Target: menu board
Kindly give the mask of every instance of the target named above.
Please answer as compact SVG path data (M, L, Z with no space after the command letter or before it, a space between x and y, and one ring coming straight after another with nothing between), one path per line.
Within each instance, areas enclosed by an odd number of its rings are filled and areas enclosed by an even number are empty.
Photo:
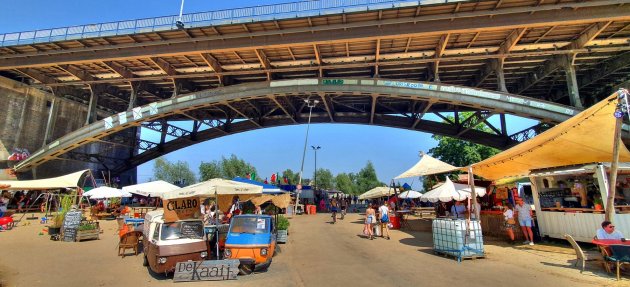
M71 211L66 213L62 227L63 240L67 242L75 241L78 227L79 227L82 217L82 211Z
M194 239L197 239L202 237L204 233L203 230L203 226L201 222L195 223L197 222L192 222L190 223L183 223L180 230L182 237Z

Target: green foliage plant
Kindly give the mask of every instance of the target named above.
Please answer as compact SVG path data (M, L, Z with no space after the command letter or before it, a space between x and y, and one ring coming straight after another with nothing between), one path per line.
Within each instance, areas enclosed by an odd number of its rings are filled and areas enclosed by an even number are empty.
M285 217L281 215L278 216L278 217L276 226L277 230L288 230L288 228L290 224L289 220Z

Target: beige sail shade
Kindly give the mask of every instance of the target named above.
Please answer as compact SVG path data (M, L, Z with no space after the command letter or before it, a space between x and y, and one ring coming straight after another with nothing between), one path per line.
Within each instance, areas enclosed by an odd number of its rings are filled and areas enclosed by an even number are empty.
M421 159L412 167L408 170L399 175L394 178L395 179L414 177L443 173L451 171L458 168L456 167L432 157L427 154L423 153Z
M473 173L490 180L495 180L507 177L523 177L528 175L530 170L595 162L608 162L612 160L613 143L615 124L615 118L612 114L616 111L617 97L617 92L611 96L539 135L483 161L473 164ZM621 142L619 156L619 162L630 162L630 153Z
M395 193L394 189L385 186L383 187L376 187L362 194L357 198L361 200L379 198L387 196L394 195Z
M20 180L0 181L0 186L9 186L7 187L3 187L3 189L10 190L43 190L52 189L71 188L80 186L82 182L81 181L84 177L91 170L88 169L57 177L44 179L28 180Z

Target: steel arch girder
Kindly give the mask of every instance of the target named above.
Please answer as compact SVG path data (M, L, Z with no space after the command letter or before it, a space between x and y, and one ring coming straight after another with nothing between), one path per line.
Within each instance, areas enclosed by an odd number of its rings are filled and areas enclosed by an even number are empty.
M143 123L184 113L189 111L234 103L248 99L265 98L271 95L288 95L315 96L322 93L339 93L345 96L362 95L375 95L386 98L423 101L464 106L473 109L518 115L554 124L561 122L578 113L578 109L545 101L511 94L459 86L430 83L379 79L337 79L313 78L244 84L197 92L168 99L114 115L65 135L39 150L15 167L17 171L23 171L34 167L83 145L100 139L131 127L137 127ZM414 125L414 117L399 117L380 114L375 119L374 124L408 129L413 126L420 131L435 125L432 121L421 120L419 124ZM507 138L493 139L490 144L486 140L497 136L486 133L480 134L471 130L463 134L460 138L492 146L504 148L514 143ZM334 114L336 123L356 123L369 124L369 117L359 112ZM249 118L247 124L237 123L230 123L228 133L238 132L238 127L250 124L259 128L271 126L274 119L266 119L263 126ZM448 126L438 124L439 129L429 129L425 131L446 135L450 135ZM408 121L406 126L380 121L392 117L391 122ZM295 124L291 119L286 118L286 122L278 125ZM161 146L164 153L168 150Z

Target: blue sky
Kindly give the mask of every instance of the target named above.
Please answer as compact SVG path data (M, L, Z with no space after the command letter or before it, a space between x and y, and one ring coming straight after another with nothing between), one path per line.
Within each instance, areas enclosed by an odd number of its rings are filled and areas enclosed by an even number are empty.
M436 145L430 134L405 130L373 126L338 124L311 124L304 167L304 177L311 178L314 170L314 154L310 145L321 146L317 154L317 168L328 168L335 174L342 172L358 172L369 160L373 162L380 180L387 183L394 177L407 169L417 162L419 151L427 151ZM180 0L118 0L96 1L76 0L54 1L38 0L3 0L0 12L0 33L16 32L67 26L172 15L179 14ZM225 137L202 143L169 154L165 157L171 161L182 160L187 161L192 170L197 172L200 161L210 162L234 154L249 162L257 168L260 177L268 177L275 172L281 172L288 168L299 172L302 155L306 125L297 125L264 129ZM289 0L254 1L236 0L227 1L185 0L184 13L188 13L280 3L293 2ZM535 121L508 116L508 129L510 133L516 132L535 124ZM138 181L143 182L152 176L153 161L138 167ZM418 187L419 179L409 179L405 182L413 183L414 189ZM493 116L489 121L496 123L499 117ZM147 133L143 137L152 138L153 134ZM437 116L424 119L436 120Z

